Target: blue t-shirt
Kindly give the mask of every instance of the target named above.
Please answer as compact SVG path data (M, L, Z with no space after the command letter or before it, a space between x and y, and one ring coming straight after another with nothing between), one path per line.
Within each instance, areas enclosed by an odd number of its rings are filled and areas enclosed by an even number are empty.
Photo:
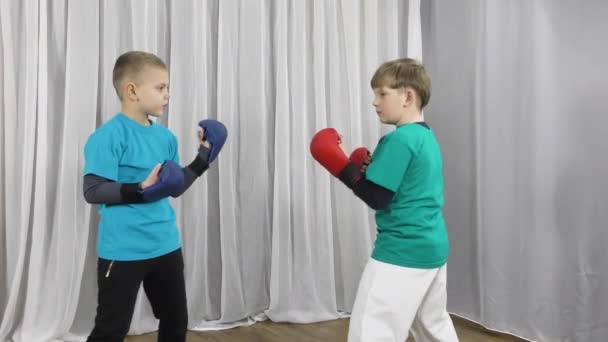
M138 183L144 181L156 164L171 160L179 164L177 139L167 128L152 122L150 126L143 126L120 112L100 127L89 137L84 150L85 160L84 175L92 174L121 183ZM157 201L146 203L110 205L99 204L100 218L97 247L99 257L106 259L123 261L148 259L160 256L176 250L181 246L179 234L175 221L175 214L167 197Z

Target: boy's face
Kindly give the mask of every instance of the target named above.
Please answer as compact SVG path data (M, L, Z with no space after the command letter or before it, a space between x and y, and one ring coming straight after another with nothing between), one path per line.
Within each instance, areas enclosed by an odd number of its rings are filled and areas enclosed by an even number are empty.
M406 92L402 89L395 89L384 86L380 88L374 88L374 98L373 105L375 108L381 122L387 124L397 124L402 117L405 110L406 100Z
M169 100L168 77L168 73L166 69L160 67L146 66L139 76L139 82L137 82L136 89L139 106L144 113L157 117L162 115L167 108Z

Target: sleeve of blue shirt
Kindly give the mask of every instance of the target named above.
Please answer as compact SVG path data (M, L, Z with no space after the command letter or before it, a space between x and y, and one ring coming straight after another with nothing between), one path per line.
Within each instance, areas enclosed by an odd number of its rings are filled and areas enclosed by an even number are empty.
M114 181L118 181L118 177L119 163L123 148L120 140L109 132L105 131L98 131L89 137L84 149L85 163L83 175L92 174Z
M171 160L177 164L178 165L180 165L179 158L178 150L178 146L177 137L176 139L175 135L171 134L170 145Z

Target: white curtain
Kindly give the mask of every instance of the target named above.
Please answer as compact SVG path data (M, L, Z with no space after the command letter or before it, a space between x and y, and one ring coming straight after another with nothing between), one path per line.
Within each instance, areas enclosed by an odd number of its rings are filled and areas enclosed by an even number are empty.
M495 329L504 330L540 341L570 341L591 342L608 341L608 259L605 251L608 244L608 142L607 137L608 47L606 43L608 3L600 0L584 1L565 0L511 1L470 0L454 2L434 1L423 2L422 18L425 61L435 85L426 117L438 133L445 160L446 194L446 215L452 247L448 270L448 305L450 310Z
M311 159L307 145L316 130L333 125L344 135L351 149L363 144L372 149L386 127L381 127L371 106L370 77L380 62L406 55L409 44L412 55L421 57L419 26L408 39L408 27L419 23L419 1L312 0L308 1L122 1L0 0L0 216L0 341L45 341L82 340L92 327L96 302L96 255L97 211L82 198L83 144L94 129L114 115L120 108L110 81L114 60L123 52L136 49L157 53L170 67L171 97L169 114L159 120L179 137L181 162L188 163L196 152L196 123L203 118L215 118L227 124L230 136L216 164L181 198L174 202L184 245L190 324L191 329L213 328L235 322L244 323L262 312L275 321L312 322L340 317L351 309L361 272L375 238L372 212ZM144 333L157 328L146 298L140 294L130 333Z

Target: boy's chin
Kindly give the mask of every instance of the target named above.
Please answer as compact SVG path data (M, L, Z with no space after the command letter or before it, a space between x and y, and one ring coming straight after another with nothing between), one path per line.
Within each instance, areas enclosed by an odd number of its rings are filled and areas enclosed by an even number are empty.
M151 112L147 114L150 116L157 117L163 116L162 115L165 113L163 112Z
M380 117L379 119L382 124L385 124L390 125L394 123L390 122L392 121L385 118Z

